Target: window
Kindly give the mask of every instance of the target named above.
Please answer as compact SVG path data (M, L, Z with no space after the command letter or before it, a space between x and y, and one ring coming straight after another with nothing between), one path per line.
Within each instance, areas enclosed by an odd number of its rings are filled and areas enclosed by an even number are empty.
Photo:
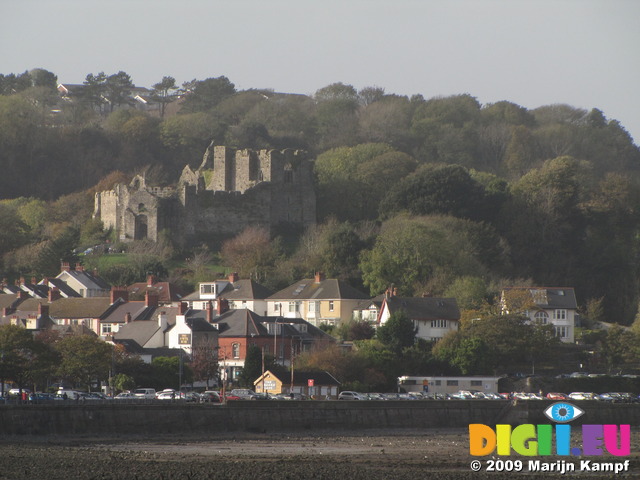
M314 301L310 301L309 304L309 312L311 313L315 313L316 311L316 302Z
M441 380L437 380L433 381L434 385L437 386L441 386Z
M101 332L103 335L107 335L111 333L112 331L112 325L110 324L101 324Z
M553 318L555 320L566 320L567 316L567 311L564 309L556 309L555 311L554 309Z
M295 313L299 312L299 302L294 301L290 301L292 302L289 302L289 306L288 308L290 313Z
M568 338L569 336L569 327L564 326L560 326L558 327L554 327L556 337L563 338Z
M200 293L203 294L210 294L215 293L215 288L213 284L201 284L200 287Z
M470 383L471 386L482 386L482 381L478 380L471 380Z
M542 311L538 311L535 315L535 321L542 324L547 324L548 320L548 315L546 312Z
M436 320L432 320L431 323L431 328L447 328L448 324L447 320L442 319L438 319Z
M458 381L456 380L447 380L447 386L458 386Z
M329 303L329 311L332 312L334 311L334 301L330 300Z
M240 345L239 343L235 343L233 344L232 345L232 354L233 358L240 358Z

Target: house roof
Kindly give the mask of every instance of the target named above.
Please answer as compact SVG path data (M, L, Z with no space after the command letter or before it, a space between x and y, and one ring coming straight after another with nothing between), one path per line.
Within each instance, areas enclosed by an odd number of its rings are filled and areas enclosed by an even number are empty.
M17 306L21 301L15 294L0 293L0 309L9 308L13 308Z
M230 310L213 320L218 325L219 337L240 337L261 336L270 335L267 329L262 323L262 317L251 310L245 309L239 309L235 310Z
M577 302L574 289L570 287L508 287L503 290L528 290L537 306L543 309L577 309Z
M64 281L64 277L68 275L73 278L89 290L108 290L111 288L109 284L99 276L84 270L71 270L61 272L56 278Z
M273 294L273 291L254 281L249 279L242 279L244 280L239 280L227 286L220 295L220 297L229 300L261 300L266 298Z
M352 287L343 281L336 279L325 279L318 282L311 277L310 279L303 279L283 289L268 297L268 300L330 300L353 299L369 299L368 295Z
M402 297L392 296L389 298L385 298L384 302L387 306L390 313L404 311L411 320L426 320L437 319L460 320L460 311L455 298L414 297Z
M63 281L58 278L49 278L41 282L43 285L45 281L49 288L54 287L58 289L62 297L80 297L80 294L74 290Z
M222 288L218 296L228 300L240 301L263 300L273 294L273 291L254 281L247 279L243 279L232 283L227 280L219 280L215 282ZM196 301L201 300L200 290L198 290L183 297L184 301ZM204 282L208 284L213 282Z
M340 385L340 382L327 371L298 371L294 370L293 375L293 384L296 385L308 386L309 379L314 381L314 386L325 385ZM286 373L285 375L267 370L258 379L254 381L254 386L263 380L261 379L268 374L279 379L282 383L289 384L291 381L291 377L290 373Z
M161 329L157 321L142 320L140 321L133 321L120 327L118 332L114 333L113 338L114 342L126 344L125 345L128 351L135 352L140 349L144 348L144 345Z
M127 314L130 314L133 321L140 320L148 320L153 318L157 310L161 308L164 311L173 310L177 310L177 307L155 307L149 306L143 301L131 301L125 302L123 301L116 304L101 316L101 321L104 323L119 323L123 324L127 321L125 319Z
M88 298L76 297L72 298L61 298L51 302L49 312L51 317L56 318L100 318L111 306L110 297L92 297Z
M143 298L147 292L157 294L159 303L168 303L180 301L184 297L184 293L177 287L168 282L155 282L150 285L146 282L137 282L127 287L130 299L138 297Z

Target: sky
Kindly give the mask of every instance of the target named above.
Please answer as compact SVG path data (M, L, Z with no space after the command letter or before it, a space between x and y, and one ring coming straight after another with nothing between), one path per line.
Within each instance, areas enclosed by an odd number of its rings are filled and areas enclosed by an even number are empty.
M507 100L529 109L559 103L585 109L599 108L609 120L618 120L640 146L640 0L158 0L0 0L0 74L18 73L41 67L56 74L60 83L82 83L89 73L126 71L137 86L149 87L172 75L178 83L226 75L237 89L266 88L279 92L308 94L339 81L359 89L372 86L383 87L388 94L409 95L420 94L427 98L463 94L473 95L482 105Z

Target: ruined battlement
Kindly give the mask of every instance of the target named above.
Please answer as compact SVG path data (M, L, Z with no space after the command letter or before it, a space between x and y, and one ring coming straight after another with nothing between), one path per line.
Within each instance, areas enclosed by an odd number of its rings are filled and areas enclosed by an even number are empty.
M144 176L138 175L127 185L118 183L112 190L96 193L94 217L102 220L105 227L114 229L121 241L148 239L156 241L160 232L166 229L178 244L187 245L201 238L228 237L237 234L249 225L262 227L272 230L280 224L292 224L305 227L315 224L316 220L312 165L305 152L297 150L263 150L237 149L211 144L206 150L200 166L195 170L185 165L177 185L168 187L148 186Z

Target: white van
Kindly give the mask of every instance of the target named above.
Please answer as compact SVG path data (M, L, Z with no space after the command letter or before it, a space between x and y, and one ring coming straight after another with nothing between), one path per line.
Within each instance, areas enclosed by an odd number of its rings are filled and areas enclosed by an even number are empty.
M67 400L72 401L79 400L80 398L80 394L78 391L67 389L61 389L63 388L59 389L55 395L54 399L57 400Z
M134 393L135 397L143 399L155 399L156 395L156 390L151 388L139 388L134 391Z

